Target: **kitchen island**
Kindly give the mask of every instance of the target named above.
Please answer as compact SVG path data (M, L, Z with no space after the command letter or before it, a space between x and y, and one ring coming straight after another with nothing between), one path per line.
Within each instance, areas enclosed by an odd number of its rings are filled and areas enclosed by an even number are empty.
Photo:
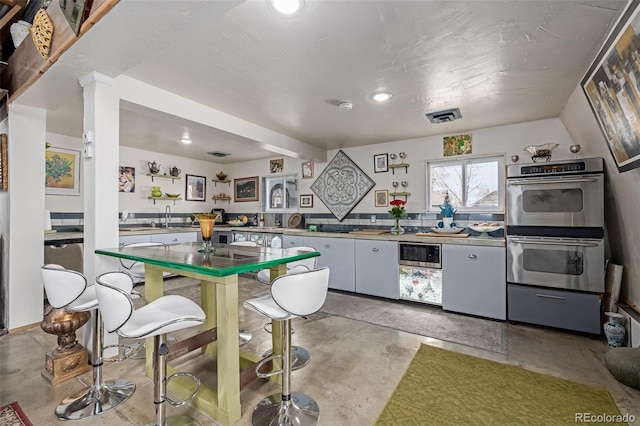
M299 251L295 249L279 249L213 244L214 252L201 254L199 242L164 246L126 247L107 249L96 249L96 254L145 263L145 300L148 304L164 294L163 272L194 278L201 281L201 305L207 317L203 326L204 353L214 356L217 367L217 384L215 389L202 385L192 404L225 425L233 424L241 418L240 391L255 379L254 363L261 359L258 355L239 350L238 342L239 323L238 312L238 274L265 268L270 268L272 279L286 272L286 263L318 256L319 252ZM152 376L153 343L151 338L146 345L146 374ZM171 381L168 388L185 399L193 390L182 386L176 381ZM278 354L281 343L280 327L274 326L272 336L274 352ZM178 349L179 353L191 351L203 344ZM168 376L176 372L168 366ZM180 341L171 347L179 346ZM248 367L241 371L241 366Z

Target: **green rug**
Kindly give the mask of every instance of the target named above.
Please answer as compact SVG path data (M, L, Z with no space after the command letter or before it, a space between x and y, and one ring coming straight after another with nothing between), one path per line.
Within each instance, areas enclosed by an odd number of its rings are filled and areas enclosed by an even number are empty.
M377 425L561 425L581 423L600 424L626 424L606 388L579 383L530 371L517 367L462 354L422 344L377 421ZM589 421L579 420L581 414L589 417Z

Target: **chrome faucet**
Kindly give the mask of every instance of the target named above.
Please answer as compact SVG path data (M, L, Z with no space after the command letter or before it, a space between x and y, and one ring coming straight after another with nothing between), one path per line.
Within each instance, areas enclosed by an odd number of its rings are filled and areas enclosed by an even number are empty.
M166 205L165 210L165 214L164 227L168 228L169 227L169 223L171 219L171 210L169 205Z

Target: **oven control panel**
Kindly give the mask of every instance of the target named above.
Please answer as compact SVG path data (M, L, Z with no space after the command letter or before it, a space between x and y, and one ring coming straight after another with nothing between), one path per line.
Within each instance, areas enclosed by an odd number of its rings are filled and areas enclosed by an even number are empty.
M519 178L552 175L569 175L593 173L602 173L604 169L603 158L586 158L581 159L539 163L521 164L512 164L507 167L507 178Z

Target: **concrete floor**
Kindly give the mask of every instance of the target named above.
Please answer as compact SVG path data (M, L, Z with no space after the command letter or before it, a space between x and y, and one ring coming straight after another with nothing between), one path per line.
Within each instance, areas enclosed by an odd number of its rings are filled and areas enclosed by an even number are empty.
M623 414L628 413L640 420L640 391L625 386L617 382L603 365L603 356L607 349L606 340L566 332L530 326L509 324L507 328L507 355L438 340L318 312L307 320L295 319L293 343L308 348L312 354L312 363L292 375L292 389L310 394L321 408L320 425L373 425L421 343L501 362L517 365L534 371L607 388ZM44 333L38 326L25 331L0 337L0 406L17 400L34 425L50 425L60 423L53 414L56 405L64 398L91 382L91 372L52 387L39 374L43 370L45 353L55 347L55 337ZM130 359L120 363L107 363L103 369L104 379L129 378L137 384L137 390L130 400L101 416L72 422L78 425L140 425L153 421L152 383L143 373L143 361ZM270 335L263 331L264 317L242 307L240 311L241 327L253 331L255 337L243 349L261 354L270 347ZM237 425L250 425L253 407L265 396L279 391L279 385L262 381L242 392L242 417ZM167 281L167 288L178 294L197 294L193 279L174 278ZM179 408L167 407L168 415L188 414L194 417L203 425L217 425L211 418L187 405ZM197 360L188 355L173 364L189 370L210 367L207 357L199 356ZM241 280L240 299L266 289L246 275ZM212 373L200 374L205 384L211 379Z

